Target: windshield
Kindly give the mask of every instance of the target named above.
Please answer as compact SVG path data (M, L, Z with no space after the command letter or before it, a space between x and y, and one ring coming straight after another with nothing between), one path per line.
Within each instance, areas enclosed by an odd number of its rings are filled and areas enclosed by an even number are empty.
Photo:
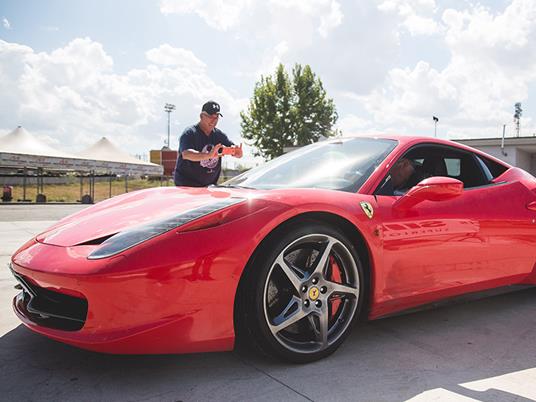
M319 188L355 192L359 189L374 170L397 145L395 140L371 138L344 138L309 145L274 159L258 167L248 171L224 183L223 186L233 186L260 189L293 188Z

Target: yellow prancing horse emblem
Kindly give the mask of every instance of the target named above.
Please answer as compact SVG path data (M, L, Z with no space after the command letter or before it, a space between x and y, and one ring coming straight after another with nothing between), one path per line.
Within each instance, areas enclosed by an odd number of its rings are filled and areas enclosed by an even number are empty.
M361 207L364 212L369 219L372 219L374 212L372 205L368 202L364 201L361 201L360 204Z
M311 287L309 291L309 298L314 301L319 297L319 289L315 287Z

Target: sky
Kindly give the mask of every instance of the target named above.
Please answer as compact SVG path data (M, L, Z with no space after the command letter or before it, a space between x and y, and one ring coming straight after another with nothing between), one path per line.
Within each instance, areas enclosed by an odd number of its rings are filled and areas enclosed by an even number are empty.
M322 81L329 97L333 97L339 117L337 127L345 135L376 133L434 136L433 116L438 116L437 137L450 139L499 137L505 124L507 136L515 136L514 103L522 102L521 136L536 135L536 0L494 0L478 2L463 0L110 0L74 1L64 0L1 0L0 11L0 135L7 134L19 125L49 144L68 152L82 151L104 136L132 155L147 155L149 149L160 149L167 141L167 118L164 103L177 105L171 116L171 148L177 148L179 135L188 126L197 123L202 104L210 98L219 102L224 116L218 125L236 143L243 142L240 132L240 112L246 110L256 82L264 75L272 74L280 62L290 70L295 63L308 64ZM242 163L255 163L248 155Z

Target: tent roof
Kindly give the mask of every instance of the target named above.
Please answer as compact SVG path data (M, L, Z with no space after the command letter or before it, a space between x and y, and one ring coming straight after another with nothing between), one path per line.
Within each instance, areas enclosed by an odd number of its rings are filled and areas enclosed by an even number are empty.
M66 158L75 158L76 156L60 151L43 142L28 132L20 126L19 126L10 133L0 138L0 152L9 153L35 155L42 156Z
M57 150L38 139L20 126L10 133L0 138L0 166L21 167L38 167L50 169L72 169L82 171L101 171L121 173L126 172L137 172L141 174L162 174L163 170L162 166L137 159L122 151L108 140L103 138L80 154L71 154Z
M91 146L83 151L77 153L78 157L90 159L100 160L124 163L129 163L145 165L155 165L152 163L135 158L121 150L105 137L102 137L101 139Z

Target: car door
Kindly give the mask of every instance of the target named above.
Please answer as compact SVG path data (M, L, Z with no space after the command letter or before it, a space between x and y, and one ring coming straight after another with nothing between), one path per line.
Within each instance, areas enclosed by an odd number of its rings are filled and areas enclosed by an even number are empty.
M445 175L461 180L464 184L464 189L460 195L452 199L440 201L425 200L407 209L396 209L400 196L377 195L377 208L383 219L383 223L379 229L383 243L382 272L376 279L376 301L388 310L392 299L407 307L473 290L479 290L514 283L530 273L534 264L534 240L535 236L534 212L527 209L526 205L535 199L534 194L518 180L503 181L499 183L492 182L493 178L480 157L472 153L445 146L429 146L411 150L406 154L425 167L427 158L440 161L446 169Z

